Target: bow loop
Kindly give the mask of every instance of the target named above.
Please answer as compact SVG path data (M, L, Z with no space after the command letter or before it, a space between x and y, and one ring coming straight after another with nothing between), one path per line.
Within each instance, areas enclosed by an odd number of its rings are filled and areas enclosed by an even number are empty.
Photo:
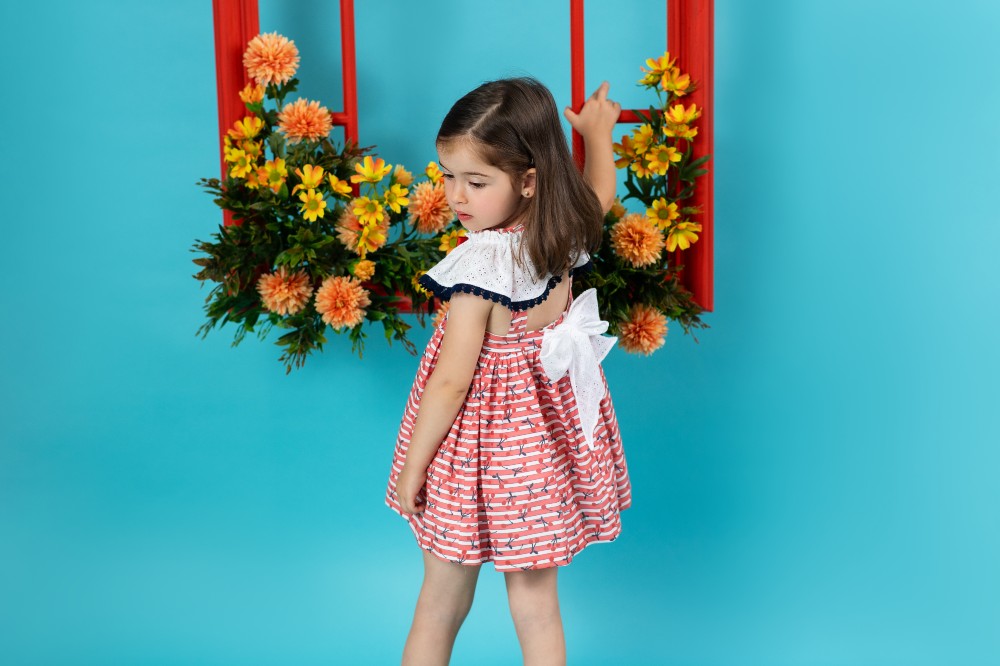
M595 448L593 437L601 401L606 393L600 370L600 363L617 341L617 337L601 335L609 328L609 322L600 319L597 304L596 290L592 288L583 292L572 304L562 322L552 329L547 329L543 335L540 357L543 368L550 379L555 381L569 373L573 393L576 400L585 439L591 449Z

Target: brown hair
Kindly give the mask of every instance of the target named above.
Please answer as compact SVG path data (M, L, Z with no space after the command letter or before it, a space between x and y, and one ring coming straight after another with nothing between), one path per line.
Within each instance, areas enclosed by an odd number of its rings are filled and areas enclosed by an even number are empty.
M575 263L581 250L593 255L601 244L603 230L603 212L597 196L576 167L571 157L553 96L544 85L529 76L487 82L468 93L454 104L443 120L436 139L439 145L458 140L470 140L473 148L485 162L506 172L516 184L532 166L536 171L535 195L521 200L511 219L523 218L521 252L526 248L540 279L549 274L560 275Z

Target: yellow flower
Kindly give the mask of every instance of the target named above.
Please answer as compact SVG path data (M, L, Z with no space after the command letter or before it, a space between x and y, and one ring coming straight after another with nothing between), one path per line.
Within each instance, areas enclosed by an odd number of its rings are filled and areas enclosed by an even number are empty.
M437 184L441 179L443 175L436 163L432 161L433 162L429 162L425 170L426 175L432 183Z
M685 221L678 224L669 231L666 241L666 247L669 252L673 252L678 247L682 250L688 249L690 245L698 240L697 232L703 231L701 224Z
M629 164L636 156L635 148L631 136L627 135L623 135L621 139L621 143L614 143L612 146L614 153L620 157L615 162L616 167L621 168Z
M384 210L379 201L368 197L359 197L353 201L353 212L358 218L363 225L379 223L384 219Z
M354 266L353 272L356 278L362 281L368 280L374 276L376 265L373 261L365 259L360 259Z
M669 124L679 125L680 124L689 124L701 115L701 110L697 109L696 105L692 103L687 109L681 104L676 104L669 108L664 114L664 120Z
M357 250L363 259L368 252L374 251L385 244L387 239L381 226L377 223L363 223L360 236L357 241Z
M245 184L248 188L253 189L258 189L260 186L258 175L259 175L259 170L250 170L247 174L245 180Z
M412 174L401 165L399 165L395 168L394 177L395 182L404 187L408 187L412 184L413 178Z
M239 94L240 98L246 105L259 104L263 99L265 91L265 87L260 84L247 84Z
M331 189L336 196L350 197L352 191L351 185L347 181L341 180L334 174L329 174L328 178Z
M234 139L247 139L255 137L264 127L264 122L256 116L246 116L245 118L236 122L233 128L228 131L228 135Z
M240 143L242 149L251 159L256 160L262 157L262 146L260 142L251 140L245 140Z
M669 137L675 137L689 139L693 139L697 134L697 128L691 128L689 123L701 116L701 110L697 108L695 104L691 104L686 110L683 104L676 104L668 109L664 114L664 134Z
M299 178L301 182L293 188L292 193L293 194L300 190L314 190L318 188L322 182L324 171L322 167L306 164L300 169L296 167L295 173Z
M667 146L659 144L647 151L646 157L650 170L660 175L665 175L671 163L679 162L683 156L673 147Z
M635 160L629 167L635 172L638 177L642 178L646 178L652 175L653 172L650 169L646 161L640 157Z
M668 137L688 139L689 140L694 138L698 132L698 128L692 128L686 124L682 124L678 125L664 125L664 134Z
M447 254L454 249L460 244L458 238L467 236L464 228L460 228L443 234L440 241L439 249Z
M613 217L620 219L625 213L625 207L621 204L620 198L616 197L609 212L610 212Z
M431 296L431 293L419 283L419 279L422 275L426 273L426 270L417 270L414 275L411 279L411 283L413 287L416 291L421 293L427 296Z
M666 228L672 222L679 217L678 207L676 203L668 203L665 198L661 197L653 202L651 208L647 209L646 216L662 230Z
M646 60L646 65L651 69L647 70L641 66L640 69L646 73L638 82L640 85L653 86L659 83L664 73L674 65L675 59L671 59L669 52L665 52L664 55L658 58L651 58Z
M632 132L633 134L632 138L635 152L636 155L643 155L650 147L654 142L654 133L651 125L644 124Z
M254 162L248 157L244 151L233 149L228 149L226 153L226 161L232 163L230 170L230 175L237 178L245 178L256 166Z
M668 71L664 72L660 80L661 87L666 91L674 93L678 97L686 94L690 85L690 76L687 74L681 74L679 68L672 68Z
M287 177L287 171L285 161L279 157L274 160L270 160L265 163L264 167L258 170L258 179L261 184L271 188L273 192L278 193L284 184Z
M374 161L370 156L365 156L363 162L355 164L355 170L357 174L350 177L352 183L368 182L374 184L378 183L392 170L392 165L386 165L382 157Z
M409 204L409 200L407 197L408 192L405 188L398 184L393 184L391 188L387 189L385 193L385 204L396 213L401 213L401 206L405 206Z
M314 221L319 217L324 217L326 205L326 202L322 195L314 189L309 189L299 194L299 199L303 202L299 209L303 216L308 221Z

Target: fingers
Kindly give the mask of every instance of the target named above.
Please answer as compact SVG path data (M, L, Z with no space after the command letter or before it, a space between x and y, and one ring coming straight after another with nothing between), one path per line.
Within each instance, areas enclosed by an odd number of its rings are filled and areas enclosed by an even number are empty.
M578 114L573 111L570 106L564 107L564 114L568 121L573 125L575 125L578 118Z
M593 94L592 98L599 101L602 101L606 99L609 88L609 81L604 81L597 89Z

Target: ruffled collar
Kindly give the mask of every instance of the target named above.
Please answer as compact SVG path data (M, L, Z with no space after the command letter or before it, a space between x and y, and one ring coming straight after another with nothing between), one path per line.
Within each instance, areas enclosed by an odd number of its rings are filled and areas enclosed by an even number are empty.
M437 264L418 278L419 284L445 302L457 291L475 294L499 303L515 311L527 309L545 300L550 290L561 280L561 276L548 275L536 278L529 257L521 257L528 265L524 266L516 260L524 227L521 223L503 229L487 229L466 233L466 240L454 248ZM586 253L582 253L570 271L571 276L592 270L590 258Z

